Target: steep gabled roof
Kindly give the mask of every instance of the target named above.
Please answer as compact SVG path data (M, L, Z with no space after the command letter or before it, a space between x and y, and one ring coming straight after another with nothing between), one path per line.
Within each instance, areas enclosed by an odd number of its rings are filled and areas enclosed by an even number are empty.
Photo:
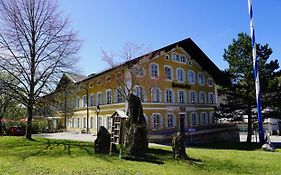
M74 83L76 83L82 81L87 78L89 77L82 75L80 75L75 73L71 73L67 72L63 74L65 75Z
M162 51L168 52L177 46L182 47L191 57L193 59L206 71L213 77L215 82L218 84L224 84L225 82L224 74L222 72L208 57L192 40L191 38L188 38L169 45L159 49L146 54L129 61L126 62L117 66L106 70L97 74L94 74L91 76L84 78L84 79L80 81L83 82L93 78L99 76L119 67L131 64L133 64L148 55L150 55L150 57L154 57Z

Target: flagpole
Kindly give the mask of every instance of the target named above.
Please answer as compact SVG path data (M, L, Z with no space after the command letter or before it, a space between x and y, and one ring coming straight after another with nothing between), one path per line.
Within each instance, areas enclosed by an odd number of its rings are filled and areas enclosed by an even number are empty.
M256 50L255 35L254 26L253 15L252 0L248 0L249 13L250 17L250 26L252 42L252 46L253 64L254 71L255 83L256 96L257 110L258 119L259 129L259 141L260 143L264 143L264 137L263 122L261 110L260 91L259 75L258 68L258 63L256 55Z

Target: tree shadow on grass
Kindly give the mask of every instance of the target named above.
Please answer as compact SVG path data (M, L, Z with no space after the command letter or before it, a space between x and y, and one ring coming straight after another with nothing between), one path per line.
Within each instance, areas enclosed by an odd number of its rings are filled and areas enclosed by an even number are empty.
M39 144L37 144L33 146L31 151L26 150L22 156L21 155L22 159L26 159L33 156L38 156L57 157L65 156L80 155L93 155L93 146L89 143L79 143L71 141L63 140L61 140L39 139L41 140L34 140Z

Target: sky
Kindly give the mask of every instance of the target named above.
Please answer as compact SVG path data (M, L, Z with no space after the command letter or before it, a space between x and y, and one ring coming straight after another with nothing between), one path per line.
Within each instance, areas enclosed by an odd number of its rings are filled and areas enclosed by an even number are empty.
M151 50L155 50L173 43L190 37L204 52L220 69L225 69L229 66L223 59L224 49L236 38L238 33L243 32L250 34L250 21L248 13L248 0L58 0L59 6L59 10L66 16L70 18L72 28L79 32L78 36L82 43L79 55L81 59L78 67L81 71L80 73L86 75L102 71L110 66L102 60L101 53L101 49L108 51L118 52L128 42L139 44L143 44ZM272 48L273 53L270 59L277 59L281 63L281 0L253 0L254 22L257 43L268 44ZM121 62L124 60L116 60Z

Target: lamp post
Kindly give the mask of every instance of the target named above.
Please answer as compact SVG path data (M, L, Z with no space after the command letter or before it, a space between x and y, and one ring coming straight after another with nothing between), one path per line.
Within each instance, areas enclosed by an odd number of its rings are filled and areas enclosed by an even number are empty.
M99 121L98 117L100 110L100 108L99 103L96 108L97 116L97 134L99 129L98 126L99 128Z

